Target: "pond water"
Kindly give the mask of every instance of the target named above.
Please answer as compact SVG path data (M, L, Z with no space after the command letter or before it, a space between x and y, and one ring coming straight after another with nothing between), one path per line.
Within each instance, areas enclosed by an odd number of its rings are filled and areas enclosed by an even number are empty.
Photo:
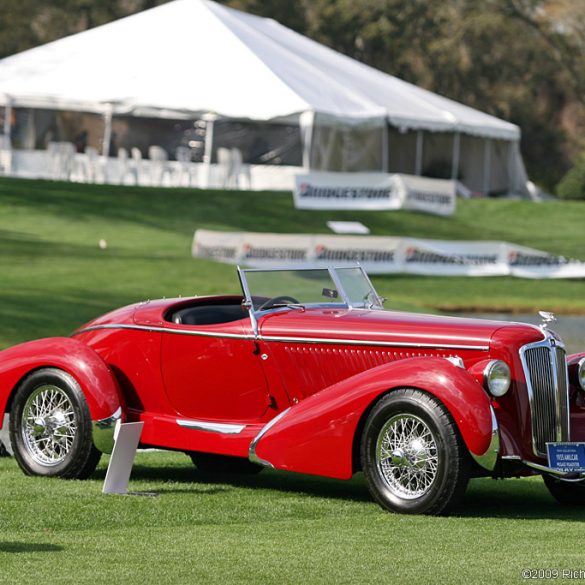
M568 354L580 352L585 352L585 316L557 315L557 322L551 325L550 328L557 332L564 341ZM536 325L540 325L542 321L538 314L521 314L499 313L461 313L457 315L468 317L528 323Z

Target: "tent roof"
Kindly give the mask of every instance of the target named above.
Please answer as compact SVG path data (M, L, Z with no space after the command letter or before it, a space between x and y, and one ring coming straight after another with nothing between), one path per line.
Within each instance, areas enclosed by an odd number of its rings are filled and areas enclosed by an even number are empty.
M295 116L308 111L348 122L386 119L401 128L453 131L511 140L518 139L520 132L516 126L420 88L374 69L300 35L272 20L251 15L205 0L175 0L157 7L23 52L0 61L0 103L9 100L21 106L103 112L110 108L115 112L170 117L207 113L234 118L266 120Z

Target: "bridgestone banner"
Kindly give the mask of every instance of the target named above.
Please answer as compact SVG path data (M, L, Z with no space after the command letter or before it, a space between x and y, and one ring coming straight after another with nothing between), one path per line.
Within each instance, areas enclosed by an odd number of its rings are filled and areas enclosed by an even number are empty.
M585 278L585 263L510 243L494 241L455 241L367 236L352 236L279 234L244 232L222 232L197 229L193 238L192 256L258 268L289 267L304 267L311 268L354 265L359 262L370 274L408 273L426 275L461 276L493 276L510 275L518 277L535 279L554 278Z
M456 185L454 181L428 178L408 175L379 173L350 173L312 172L297 175L294 196L295 207L302 209L323 209L340 210L344 209L363 210L391 210L406 209L446 216L454 214L456 205Z

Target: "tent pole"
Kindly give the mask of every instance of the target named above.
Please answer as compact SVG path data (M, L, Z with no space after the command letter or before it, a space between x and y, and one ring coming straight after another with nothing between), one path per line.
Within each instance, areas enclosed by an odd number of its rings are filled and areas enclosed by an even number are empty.
M488 196L490 188L491 152L491 139L487 138L484 144L484 162L483 185L483 192L484 196Z
M460 133L455 131L453 138L452 170L451 175L452 180L457 180L459 172L460 152Z
M415 175L420 176L422 175L422 170L423 148L424 144L423 143L423 133L422 129L417 131L416 148L415 174Z
M508 193L518 193L522 191L520 179L516 162L516 148L519 142L513 141L508 142Z
M12 170L12 153L11 134L12 104L11 98L7 96L4 111L3 136L3 140L0 144L0 151L4 151L0 163L0 167L2 170L2 174L11 174Z
M215 116L212 114L207 114L202 117L206 121L205 144L203 160L205 166L204 181L203 187L209 187L211 180L211 166L213 149Z
M388 173L389 167L389 146L388 142L389 140L388 123L385 118L383 126L382 145L382 172Z
M109 155L110 145L112 133L112 107L109 103L103 115L104 121L104 131L102 147L102 156L105 160Z
M3 129L3 133L5 137L5 144L8 145L10 144L11 125L12 109L12 103L10 98L7 98L5 106L4 119Z
M315 113L312 111L308 111L301 113L299 120L301 130L302 146L302 161L304 171L309 171L311 167L311 154L313 138Z

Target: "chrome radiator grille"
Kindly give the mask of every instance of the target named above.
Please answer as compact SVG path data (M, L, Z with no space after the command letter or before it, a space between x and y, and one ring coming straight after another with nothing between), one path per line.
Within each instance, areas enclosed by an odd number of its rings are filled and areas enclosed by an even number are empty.
M568 383L565 350L550 336L544 341L524 346L520 352L528 389L531 411L533 448L536 455L546 456L546 442L569 441Z

